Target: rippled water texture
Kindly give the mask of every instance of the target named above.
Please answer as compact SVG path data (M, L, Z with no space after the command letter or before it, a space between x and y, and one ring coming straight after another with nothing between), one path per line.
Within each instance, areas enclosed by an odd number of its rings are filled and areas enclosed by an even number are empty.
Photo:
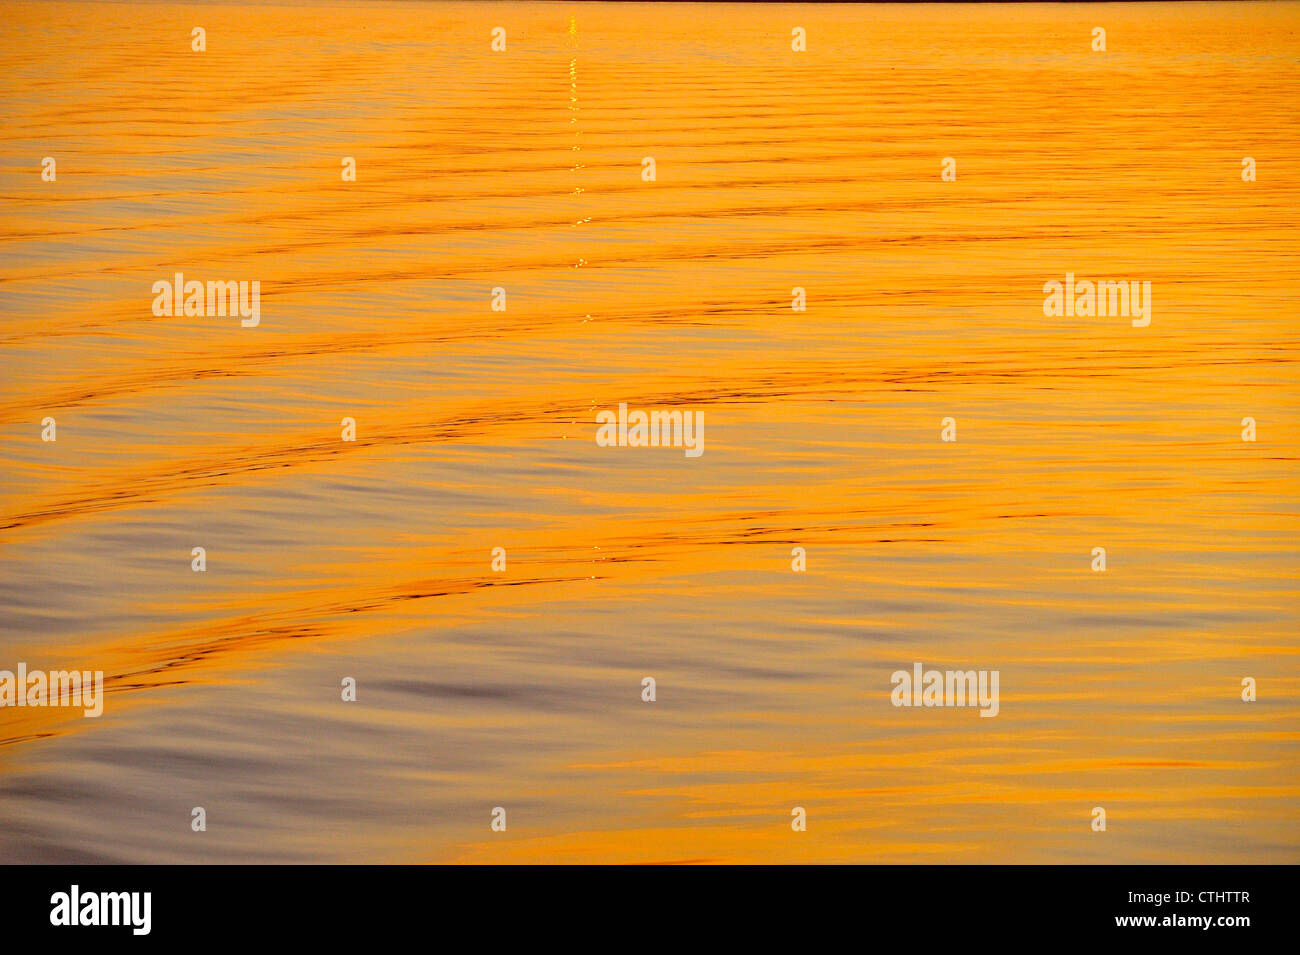
M0 20L4 123L0 150L0 667L103 669L105 715L42 706L0 709L0 860L165 862L306 861L1299 861L1297 520L1300 5L771 6L409 3L285 7L8 3ZM618 405L702 411L705 453L597 446L595 412ZM891 706L891 672L925 666L1000 671L1000 712ZM1066 274L1152 282L1150 326L1115 317L1044 316L1043 283ZM154 317L152 285L181 271L189 278L261 282L261 325L226 317ZM791 831L792 807L807 809L808 831ZM508 810L507 832L489 830L495 806ZM192 27L206 29L207 52L190 51ZM1242 678L1257 680L1258 702L1241 701Z

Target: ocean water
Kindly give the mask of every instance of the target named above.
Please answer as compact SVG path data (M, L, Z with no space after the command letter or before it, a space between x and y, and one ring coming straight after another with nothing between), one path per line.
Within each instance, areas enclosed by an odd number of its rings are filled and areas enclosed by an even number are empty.
M1300 862L1298 513L1300 205L1300 3L967 6L483 3L9 4L0 39L0 667L103 670L104 715L56 707L0 708L0 860L15 862ZM1000 712L891 706L891 673L923 666L1000 671ZM595 413L621 404L702 413L704 453L597 445ZM153 284L180 272L190 279L260 281L260 324L229 316L155 316ZM1150 281L1150 325L1121 316L1045 315L1045 281Z

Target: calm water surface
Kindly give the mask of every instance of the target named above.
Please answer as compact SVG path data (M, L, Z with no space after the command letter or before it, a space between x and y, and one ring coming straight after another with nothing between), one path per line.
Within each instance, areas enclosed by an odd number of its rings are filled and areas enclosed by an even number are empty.
M788 6L410 3L271 7L33 3L6 6L0 32L0 667L104 669L109 690L100 720L49 707L0 710L0 859L7 861L620 861L1297 862L1300 405L1297 216L1300 205L1300 5ZM1001 670L1001 715L891 707L889 673L912 665ZM705 455L598 448L593 414L618 404L703 410ZM224 318L154 318L151 285L176 273L262 282L260 327ZM1042 315L1043 281L1065 275L1151 281L1152 322ZM489 832L491 807L508 808L509 832ZM794 25L808 29L808 53L789 51ZM40 181L41 157L57 157L58 182ZM189 51L191 27L207 29L207 53ZM943 417L958 419L958 442L939 442ZM1240 702L1244 676L1258 679L1259 702ZM1089 830L1092 806L1109 812L1106 834ZM508 28L507 53L489 51L495 25ZM808 832L790 832L794 805L808 809ZM1108 53L1088 49L1097 24L1108 29ZM807 548L807 573L790 572L793 546ZM357 158L357 182L341 181L340 157ZM1094 546L1108 549L1107 573L1089 570ZM206 807L208 832L190 831L192 807ZM207 573L190 571L193 546L207 548ZM495 286L508 288L508 312L488 308ZM39 440L44 416L57 418L58 442ZM1241 157L1257 159L1258 182L1241 181ZM356 443L338 440L343 416L356 418ZM658 679L657 703L639 699L645 675ZM958 180L940 181L941 158L956 157ZM1242 417L1257 419L1258 442L1241 441ZM808 311L790 310L792 287L807 289ZM346 676L358 680L358 702L340 702Z

